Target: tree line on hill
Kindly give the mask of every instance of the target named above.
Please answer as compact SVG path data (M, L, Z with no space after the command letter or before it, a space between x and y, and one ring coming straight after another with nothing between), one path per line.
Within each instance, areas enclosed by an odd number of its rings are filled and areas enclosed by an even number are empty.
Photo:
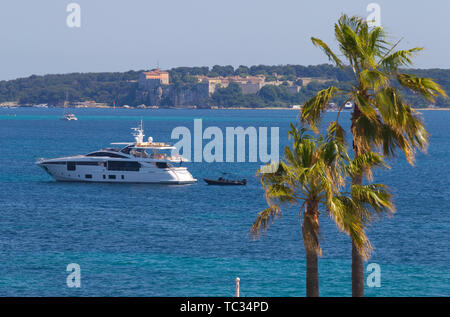
M66 100L72 102L91 100L102 103L135 106L146 102L139 90L137 81L142 70L137 71L102 73L76 73L38 76L34 75L29 77L6 81L0 81L0 102L11 101L16 101L20 104L35 104L46 103L52 105L60 105ZM275 75L281 76L280 81L294 81L299 77L316 77L329 78L335 86L344 87L350 84L352 80L351 73L328 64L311 66L293 65L277 65L273 66L259 65L249 67L242 65L238 67L216 65L212 67L179 67L169 69L170 83L178 88L188 89L197 83L196 74L211 77L224 76L247 76L264 75L267 81L275 80ZM227 88L218 88L208 101L207 105L224 106L273 107L300 104L315 95L317 91L327 87L330 83L312 82L302 88L299 93L293 94L289 93L286 85L266 85L255 94L244 94L237 84L231 83ZM418 75L432 78L450 93L450 70L444 69L411 69L410 71ZM429 105L421 97L405 91L405 96L414 107L423 107ZM442 107L450 107L450 101L439 97L435 105ZM332 100L339 103L345 100Z

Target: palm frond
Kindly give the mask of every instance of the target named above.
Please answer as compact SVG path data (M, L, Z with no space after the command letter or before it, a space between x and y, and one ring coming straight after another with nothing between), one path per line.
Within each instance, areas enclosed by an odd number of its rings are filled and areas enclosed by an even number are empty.
M357 29L353 28L348 24L342 24L339 26L340 32L340 38L338 39L340 46L339 44L340 49L344 55L348 58L350 58L355 55L361 56L365 54L361 46L361 42L357 34Z
M387 52L389 43L385 40L386 35L383 27L374 27L371 31L369 35L368 42L368 46L374 56L380 57L384 56Z
M347 144L346 143L345 135L345 131L343 127L336 121L332 121L329 125L327 132L328 137L332 137L342 144L343 145Z
M407 111L406 120L407 122L405 132L408 138L408 140L414 150L418 149L426 153L428 147L429 139L429 134L426 130L421 117L419 113L415 110L408 106Z
M412 91L421 95L431 102L435 102L435 98L440 95L446 97L448 97L446 93L440 85L435 82L430 78L419 77L411 74L398 73L397 78L398 82L403 86L412 90Z
M328 88L320 91L312 98L305 103L302 108L301 117L301 121L308 122L313 130L317 131L316 125L320 119L321 113L326 110L331 99L337 95L342 91L333 85Z
M380 131L382 127L382 123L378 120L372 120L365 116L361 116L355 120L353 125L351 129L353 137L354 146L355 146L359 149L359 153L362 153L370 151L373 144L379 143L379 139Z
M382 58L377 64L385 71L389 73L397 72L400 67L406 67L412 65L411 59L414 53L421 51L424 48L420 48L416 47L418 48L414 48L407 50L399 50L392 53Z
M399 150L404 153L405 157L412 166L414 164L415 154L415 150L413 146L409 143L407 138L400 129L397 129L388 124L386 124L381 127L378 143L382 145L381 146L383 154L388 157L396 157L397 153Z
M351 237L359 251L365 259L368 259L372 250L371 244L365 232L365 226L361 218L362 209L360 204L348 196L342 195L336 195L328 202L327 209L328 214L334 221L339 230Z
M259 213L256 219L251 228L251 233L254 238L258 238L261 234L261 230L265 233L267 229L273 221L276 217L277 218L281 217L281 210L279 206L278 205L274 205L265 209Z
M322 49L325 54L326 54L330 61L333 61L336 65L338 67L342 69L344 66L342 62L336 55L328 46L328 45L323 42L322 40L317 38L311 37L311 40L314 45Z
M382 167L389 168L389 166L384 163L382 156L377 153L371 151L367 152L361 154L357 157L350 161L346 166L347 174L352 178L365 173L368 179L371 180L372 176L371 169L378 167Z
M355 103L355 107L358 107L358 109L367 119L372 120L376 120L377 118L377 114L374 108L371 103L371 101L368 97L367 94L359 90L358 90L354 92L353 93Z
M426 151L429 135L426 131L420 115L405 102L398 91L392 87L388 87L382 89L375 94L374 103L379 112L384 124L381 125L378 137L377 144L382 145L383 153L388 156L395 156L397 149L401 150L405 155L409 162L413 164L416 150Z
M359 76L360 82L363 86L364 88L372 89L370 90L376 91L382 87L386 87L389 83L389 78L387 75L380 71L376 69L365 69L360 72Z
M355 16L349 16L346 14L342 14L342 15L339 19L337 25L341 26L345 25L351 28L354 32L358 32L358 31L360 27L364 22L364 21L361 17Z
M377 184L361 185L353 184L351 187L351 193L353 198L362 204L364 204L366 208L371 208L375 211L377 215L385 214L389 216L395 212L395 208L392 202L392 198L386 186L382 184ZM367 222L371 222L371 219L368 219ZM372 213L369 214L372 215Z

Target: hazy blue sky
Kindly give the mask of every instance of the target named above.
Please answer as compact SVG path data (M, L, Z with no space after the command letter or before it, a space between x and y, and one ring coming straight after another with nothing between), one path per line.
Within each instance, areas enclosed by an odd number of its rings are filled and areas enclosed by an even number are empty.
M328 62L325 56L310 43L310 36L317 36L334 45L333 36L333 25L342 12L367 17L366 6L373 1L381 5L381 21L386 30L397 39L403 37L402 47L423 46L427 49L416 58L416 67L425 68L437 67L450 69L450 1L413 1L409 0L381 1L342 0L338 1L306 0L166 0L162 1L144 0L0 0L0 79L10 79L38 74L76 72L119 71L146 69L155 67L158 60L162 69L178 66L246 65L265 64L299 64L308 65ZM76 1L81 7L81 28L69 28L66 24L66 5Z

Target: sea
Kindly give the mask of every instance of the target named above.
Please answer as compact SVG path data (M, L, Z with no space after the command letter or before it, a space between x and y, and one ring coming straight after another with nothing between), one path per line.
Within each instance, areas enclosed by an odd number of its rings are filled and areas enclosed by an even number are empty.
M279 153L288 143L289 123L298 123L298 111L288 110L69 109L78 117L78 121L61 121L62 109L2 108L0 112L0 296L234 296L236 277L240 278L241 296L305 296L305 257L299 220L300 205L285 207L281 218L274 220L267 232L258 239L251 236L250 229L258 213L267 207L263 191L255 172L262 162L196 162L184 163L199 182L189 185L122 184L56 182L34 163L40 158L51 158L86 153L109 146L110 142L132 142L131 130L142 118L146 135L160 141L172 143L171 134L175 127L193 128L195 119L202 119L203 128L218 127L225 133L226 127L279 127ZM401 155L388 161L391 169L376 170L374 182L385 183L393 193L396 210L394 217L378 219L367 231L375 250L366 264L366 296L450 296L450 111L421 111L426 125L431 135L427 153L417 153L415 166L409 165ZM319 260L320 296L351 296L351 242L323 211L320 217L322 255ZM208 186L202 178L218 178L223 171L247 179L247 186ZM79 264L80 288L69 284L71 263ZM341 114L341 123L348 129L351 117L349 112ZM337 116L335 112L325 113L322 127ZM373 266L379 268L379 283L373 283Z

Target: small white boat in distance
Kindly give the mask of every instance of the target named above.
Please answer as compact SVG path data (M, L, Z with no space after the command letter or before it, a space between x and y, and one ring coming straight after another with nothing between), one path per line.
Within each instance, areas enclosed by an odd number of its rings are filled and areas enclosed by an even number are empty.
M72 113L67 114L66 111L66 109L68 104L68 100L67 102L68 97L67 90L66 92L66 100L64 102L64 113L62 117L61 116L61 120L70 121L76 121L78 120L76 116Z
M73 114L65 114L62 118L61 116L61 120L70 121L75 121L79 119Z
M353 107L353 103L349 101L344 105L345 110L346 109L352 109Z
M131 128L135 131L133 134L136 142L129 142L111 143L117 145L122 145L122 148L106 148L83 155L64 157L52 159L41 159L35 163L41 167L57 181L100 182L127 183L147 183L170 184L189 184L197 181L181 163L189 161L181 156L171 156L163 152L166 150L172 150L176 148L161 142L154 142L153 138L149 137L147 142L144 141L142 120L138 128ZM173 166L172 163L176 163L180 166Z
M328 106L327 111L333 112L337 112L338 110L338 105L335 103L329 103Z

